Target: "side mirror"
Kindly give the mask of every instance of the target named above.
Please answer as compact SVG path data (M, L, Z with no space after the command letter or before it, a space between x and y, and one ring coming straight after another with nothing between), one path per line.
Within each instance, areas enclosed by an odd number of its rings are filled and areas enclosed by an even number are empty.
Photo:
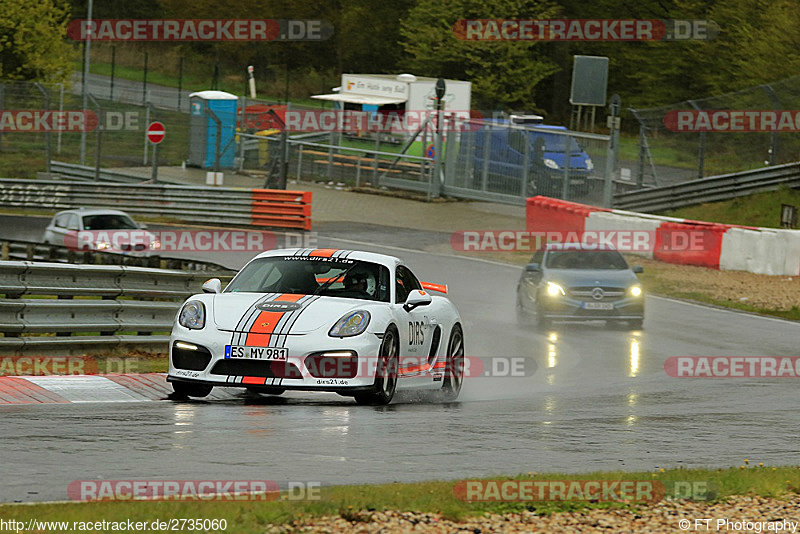
M218 278L214 278L206 281L202 286L203 292L208 293L212 293L217 294L221 292L221 282Z
M633 266L633 269L632 269L634 273L639 274L644 272L644 270L642 266Z
M540 267L538 263L530 263L525 266L525 271L529 273L538 272L540 272Z
M416 308L416 307L429 305L432 301L430 294L425 291L419 290L413 290L409 295L403 307L405 311L409 312Z

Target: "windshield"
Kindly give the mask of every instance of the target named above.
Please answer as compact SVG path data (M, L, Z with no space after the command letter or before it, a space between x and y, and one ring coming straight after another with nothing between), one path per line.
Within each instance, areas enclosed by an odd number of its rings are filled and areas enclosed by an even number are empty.
M308 295L312 294L345 298L354 298L384 302L389 302L389 272L387 267L375 263L353 260L333 258L301 256L279 256L257 259L246 265L223 292L290 293Z
M532 147L535 147L537 139L543 139L545 143L545 151L550 152L565 152L565 150L567 139L569 140L569 148L572 153L578 153L582 152L582 148L577 143L573 137L569 137L565 135L557 135L553 134L537 135L535 132L531 134L531 139Z
M546 267L556 269L577 269L600 270L617 270L628 269L628 266L623 256L618 251L599 251L574 250L570 251L551 251L547 253L546 260Z
M125 215L113 214L101 214L97 215L88 215L83 217L83 230L113 230L138 229L139 227L134 221Z

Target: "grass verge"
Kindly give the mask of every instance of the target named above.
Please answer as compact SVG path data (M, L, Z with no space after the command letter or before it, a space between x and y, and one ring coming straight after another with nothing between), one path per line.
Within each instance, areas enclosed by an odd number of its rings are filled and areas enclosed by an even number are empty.
M187 518L227 519L229 532L246 533L263 533L267 525L309 521L321 516L338 516L350 520L366 520L361 511L388 511L438 513L445 519L458 520L486 513L502 514L529 511L542 515L598 508L637 508L648 504L580 502L465 502L454 497L453 489L455 481L433 481L417 483L323 487L319 492L319 500L289 500L286 493L271 496L276 501L202 501L122 502L118 501L19 505L0 505L0 516L20 521L35 519L42 521L152 521L156 519ZM668 497L676 497L672 492L676 482L703 483L709 490L707 494L694 496L705 500L718 501L734 495L755 495L772 498L790 498L800 487L800 470L796 467L771 467L743 465L738 468L659 470L653 473L599 472L576 475L527 473L519 476L495 476L483 480L655 480L664 483Z

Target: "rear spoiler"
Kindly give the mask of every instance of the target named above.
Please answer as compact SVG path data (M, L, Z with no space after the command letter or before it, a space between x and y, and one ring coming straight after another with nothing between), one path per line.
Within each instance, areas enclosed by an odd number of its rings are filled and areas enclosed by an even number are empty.
M426 282L421 282L421 288L442 293L447 294L448 289L446 284L438 284Z

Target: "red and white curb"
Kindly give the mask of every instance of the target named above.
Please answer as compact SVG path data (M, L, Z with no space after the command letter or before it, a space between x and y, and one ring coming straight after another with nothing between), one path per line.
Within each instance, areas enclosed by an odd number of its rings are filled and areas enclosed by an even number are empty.
M122 403L164 400L173 392L171 385L166 382L166 375L162 373L87 375L11 376L0 377L0 405L31 404L100 403ZM207 399L220 399L231 398L231 394L216 388Z

